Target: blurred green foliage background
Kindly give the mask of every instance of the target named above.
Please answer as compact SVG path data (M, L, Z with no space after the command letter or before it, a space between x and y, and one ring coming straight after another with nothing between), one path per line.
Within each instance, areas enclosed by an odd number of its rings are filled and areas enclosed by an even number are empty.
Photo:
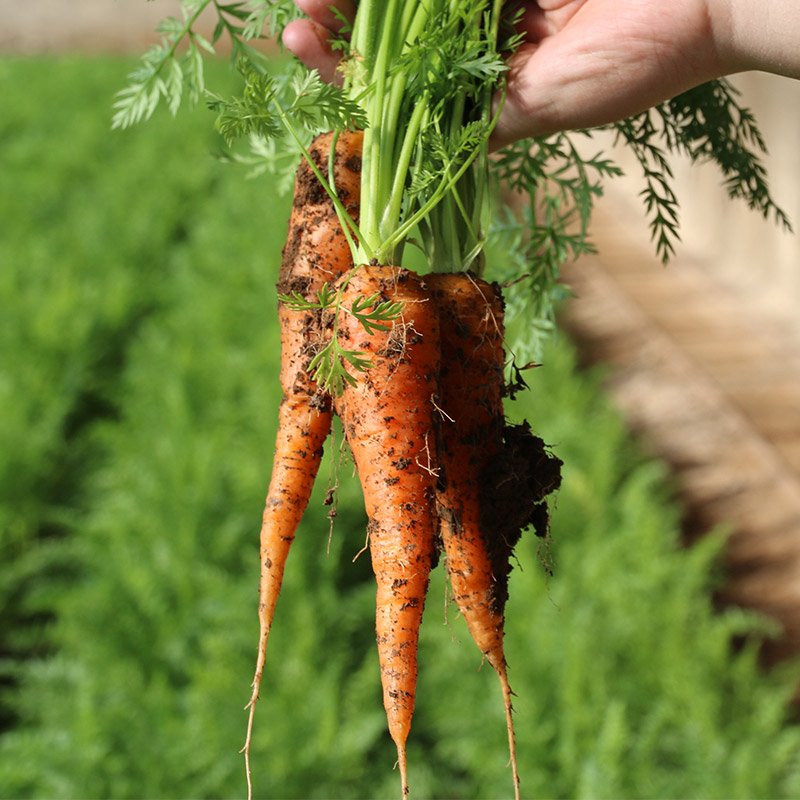
M246 792L241 748L257 640L257 534L269 474L279 393L274 288L290 200L277 197L267 178L251 181L207 155L217 147L210 113L201 108L124 132L109 132L110 103L131 64L123 60L92 58L0 60L0 227L0 797L111 798L243 797ZM523 537L510 587L506 647L514 687L523 796L550 798L759 798L800 796L800 731L788 712L789 671L764 676L756 666L755 643L767 627L741 612L715 613L711 599L721 538L712 536L688 551L679 546L679 516L663 467L641 456L603 396L597 376L579 372L570 345L560 339L530 376L531 391L508 408L512 419L526 417L566 463L552 526L555 575L547 578L534 536ZM350 463L335 455L326 465L290 559L272 638L256 724L253 759L256 795L273 798L373 798L398 796L394 750L385 728L374 639L374 585L367 555L352 560L363 544L365 517ZM500 690L445 595L441 569L432 582L421 643L419 696L409 749L412 795L417 798L494 798L512 794ZM321 500L329 482L339 481L338 514L332 532Z

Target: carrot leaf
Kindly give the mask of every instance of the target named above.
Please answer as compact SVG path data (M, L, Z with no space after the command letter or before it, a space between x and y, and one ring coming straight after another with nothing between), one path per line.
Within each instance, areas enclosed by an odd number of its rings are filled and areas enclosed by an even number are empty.
M309 364L309 371L320 389L337 397L342 394L345 384L353 386L357 385L357 378L348 370L347 365L357 372L367 371L372 365L372 361L364 357L365 353L361 351L350 351L342 348L334 334L328 344L317 353Z
M243 63L239 65L246 81L245 88L241 97L235 97L227 100L218 95L209 94L208 107L217 113L216 128L230 147L237 139L254 133L266 138L272 138L282 135L282 129L279 118L272 106L277 97L277 83L271 76L261 73Z
M353 303L349 311L361 324L369 335L376 330L388 330L391 326L384 322L398 318L402 312L402 303L390 301L377 302L380 296L378 292L370 297L358 297Z
M293 102L285 109L286 113L309 129L325 130L330 129L365 129L369 124L365 112L359 104L350 98L337 86L323 82L315 69L305 73L297 73L292 79Z
M248 11L244 19L243 39L263 38L266 30L266 37L273 38L290 22L301 17L302 15L293 0L247 0L247 3L235 3L236 6Z
M175 116L184 99L194 106L205 93L203 57L217 55L214 46L225 31L230 39L232 62L244 57L256 60L263 59L262 55L247 44L247 40L257 34L255 24L261 30L269 16L273 26L286 23L300 15L291 0L251 0L252 12L245 14L240 2L224 3L219 0L180 0L181 17L169 16L162 21L155 30L162 35L160 42L151 46L142 56L138 65L128 74L128 85L117 93L113 105L112 129L125 128L150 118L162 99L166 102L171 113ZM194 29L200 16L210 5L217 11L218 19L210 42ZM178 50L185 43L186 51L181 55ZM248 24L242 27L243 15ZM271 27L273 34L278 27Z
M368 297L360 297L356 298L349 309L341 305L340 300L341 289L335 292L329 284L325 284L317 293L317 301L306 299L300 292L294 291L288 294L278 294L278 300L294 310L308 311L325 309L329 309L333 311L342 310L356 318L367 332L371 334L376 330L387 330L390 326L385 323L398 318L402 314L403 304L395 301L379 301L380 294L376 293Z
M216 127L229 146L242 137L253 135L269 139L281 136L285 130L296 133L300 131L315 132L323 130L364 128L369 124L364 112L358 103L348 98L340 88L322 81L317 71L296 72L288 81L280 82L257 67L255 63L243 57L236 65L246 81L241 95L228 99L209 92L208 107L217 113Z

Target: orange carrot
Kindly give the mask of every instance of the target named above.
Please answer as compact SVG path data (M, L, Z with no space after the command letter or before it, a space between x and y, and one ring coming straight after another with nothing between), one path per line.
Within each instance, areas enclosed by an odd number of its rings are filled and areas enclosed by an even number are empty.
M446 566L456 603L476 644L499 676L505 705L515 796L519 799L519 779L516 761L510 690L503 645L504 627L504 601L495 572L481 516L481 501L487 466L502 452L504 419L502 402L504 356L502 300L490 284L463 274L433 274L425 277L441 316L442 366L440 380L440 403L447 417L440 425L439 456L441 471L437 492L437 501Z
M434 298L440 318L442 362L440 373L440 404L446 416L439 425L438 456L440 471L436 497L446 566L454 597L474 641L498 675L503 693L515 797L519 800L519 784L512 713L512 697L503 645L505 608L510 556L523 528L541 514L541 498L554 487L552 472L554 464L537 438L523 434L527 426L505 426L502 398L504 393L503 304L498 290L484 281L464 274L428 274L424 279Z
M439 363L439 334L437 312L423 283L414 273L394 266L362 266L350 277L343 292L338 333L346 349L365 352L374 363L366 372L358 373L356 386L346 386L341 396L333 400L359 473L368 519L369 546L377 585L376 629L384 702L389 730L397 748L403 796L408 794L406 747L415 702L419 629L431 570L436 558L436 518L433 502L435 479L433 420ZM403 316L388 329L369 334L346 310L359 295L369 297L380 292L380 299L403 303Z
M244 749L249 797L252 793L249 756L255 708L265 663L267 643L288 554L301 518L307 506L331 423L330 398L320 393L308 373L308 366L321 337L319 321L312 312L296 310L279 301L278 310L281 333L281 379L282 393L272 474L265 506L260 537L261 575L259 593L260 638ZM352 267L351 252L331 200L304 159L297 172L293 204L277 287L280 296L297 292L307 300L314 301L318 290L327 282L336 279ZM334 180L338 196L354 221L358 218L362 133L341 132L335 147ZM325 133L316 138L308 152L323 174L327 175L332 133Z

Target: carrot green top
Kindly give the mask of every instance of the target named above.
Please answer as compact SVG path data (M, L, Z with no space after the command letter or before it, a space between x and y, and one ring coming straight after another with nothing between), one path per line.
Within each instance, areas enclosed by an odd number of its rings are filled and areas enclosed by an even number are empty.
M552 326L553 301L563 291L558 282L560 264L592 248L586 235L594 198L602 193L601 182L621 172L610 160L576 145L576 137L592 137L592 131L562 132L550 137L516 142L489 158L487 142L502 100L507 55L521 42L514 29L513 4L497 0L359 0L354 23L335 44L342 50L343 87L328 85L296 62L277 77L266 57L251 45L255 39L278 37L285 26L300 15L292 0L181 0L182 18L169 17L161 25L162 41L147 51L116 99L112 127L124 127L149 117L163 99L174 114L184 98L194 103L203 97L217 114L217 127L230 148L225 158L250 165L255 172L270 168L283 184L314 135L323 130L365 129L359 225L355 225L335 196L331 175L312 167L332 197L349 236L355 262L401 263L407 244L420 248L430 271L485 271L484 248L502 251L490 277L507 283L507 320L524 313L526 342L515 344L519 356L536 358L539 342ZM720 167L728 193L787 226L789 222L770 196L760 155L766 148L751 113L738 104L736 90L723 78L696 88L629 119L608 126L632 152L643 173L642 197L658 254L667 261L677 240L678 214L668 155L680 152L695 161L711 160ZM206 89L203 62L224 35L230 39L233 60L245 78L241 93L228 100ZM195 30L201 12L213 7L219 20L209 41ZM523 196L514 213L499 200L498 186ZM232 147L242 137L250 144L247 155Z

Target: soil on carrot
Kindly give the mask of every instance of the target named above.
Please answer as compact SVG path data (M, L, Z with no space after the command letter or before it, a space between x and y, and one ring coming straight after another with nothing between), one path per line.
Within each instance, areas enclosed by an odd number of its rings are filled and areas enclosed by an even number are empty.
M413 328L412 323L397 323L393 328L385 345L377 354L388 358L395 357L399 359L405 356L408 347L420 342L422 338ZM388 299L381 296L381 301Z
M520 424L505 425L503 433L503 448L487 465L481 484L481 526L496 580L491 602L497 612L502 612L508 598L508 577L512 569L511 556L523 530L530 526L538 537L546 538L549 531L549 513L546 497L560 488L562 461L551 453L542 439L534 435L527 421Z
M310 302L315 302L318 292L326 282L336 279L351 266L350 251L335 208L327 192L306 160L302 158L296 173L292 213L289 220L286 242L283 248L277 288L278 295L299 296ZM321 410L328 407L329 399L318 392L308 373L308 366L323 344L323 314L318 310L303 311L292 309L279 300L279 313L285 329L295 331L300 343L293 353L295 377L290 393L310 396L311 407ZM338 196L352 219L357 220L359 216L359 192L361 163L359 134L343 132L338 138L334 152L334 183ZM310 146L308 152L318 170L323 174L328 173L333 133L319 135Z
M299 212L298 218L305 219L303 223L290 230L282 254L282 262L277 286L280 293L287 293L297 290L304 294L307 286L297 285L301 279L291 276L297 265L299 251L304 250L303 240L315 231L324 229L324 225L330 217L337 217L327 193L307 162L303 159L300 163L297 171L293 202L293 208ZM334 157L334 174L341 174L344 169L358 176L361 171L361 157L355 154L343 155L336 150ZM337 186L337 195L351 217L358 221L358 198L357 194L342 186ZM328 173L329 150L320 148L313 142L309 149L309 154L317 167L324 175ZM319 214L306 218L302 211L314 207L319 207ZM343 235L338 224L330 227L334 235Z

